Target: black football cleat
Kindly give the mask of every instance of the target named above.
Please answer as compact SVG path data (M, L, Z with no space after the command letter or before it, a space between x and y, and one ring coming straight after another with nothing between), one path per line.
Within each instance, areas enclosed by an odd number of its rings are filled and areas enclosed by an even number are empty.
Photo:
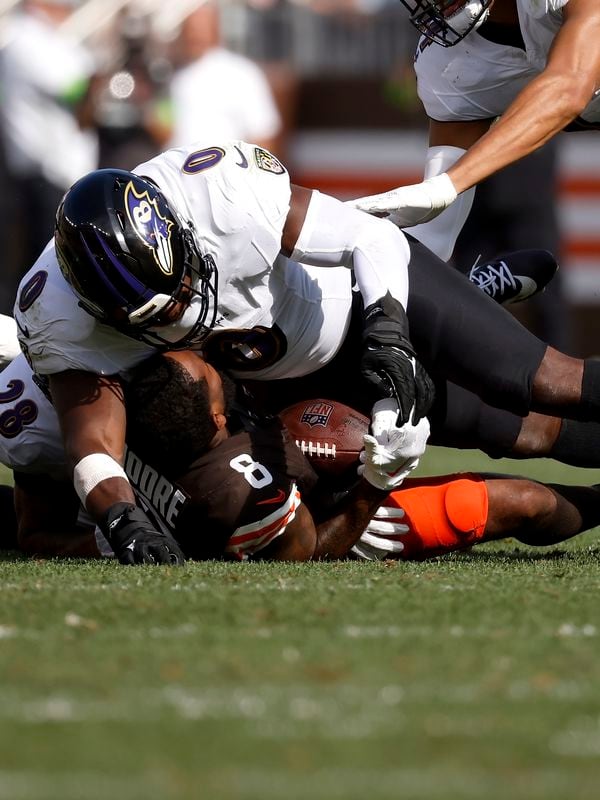
M484 263L475 263L468 274L469 280L500 304L505 305L520 302L544 290L557 271L558 264L555 258L548 250L526 249L507 253L503 257Z

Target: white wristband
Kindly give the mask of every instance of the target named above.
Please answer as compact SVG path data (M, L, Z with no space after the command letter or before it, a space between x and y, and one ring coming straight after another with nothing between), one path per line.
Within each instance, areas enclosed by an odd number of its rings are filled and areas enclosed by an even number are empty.
M85 507L87 497L92 490L101 482L109 478L116 477L128 480L127 476L124 470L119 463L107 454L101 453L93 453L84 457L75 465L73 475L73 482L75 490L81 502Z
M429 192L433 210L442 210L448 207L457 197L457 192L452 181L446 172L441 174L427 179L422 184L429 187Z

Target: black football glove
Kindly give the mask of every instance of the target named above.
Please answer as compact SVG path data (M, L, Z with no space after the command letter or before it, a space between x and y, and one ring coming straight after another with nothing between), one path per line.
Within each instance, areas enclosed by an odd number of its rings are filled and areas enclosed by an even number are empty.
M413 424L417 424L429 411L433 402L435 393L433 382L424 368L417 359L408 335L408 320L402 305L388 293L384 297L367 307L364 312L363 351L361 362L361 373L370 386L373 396L373 403L384 398L395 398L399 407L397 425L401 426L409 421L411 412L414 406Z
M144 564L184 564L185 556L174 538L169 534L158 531L142 509L130 503L120 502L111 506L106 513L101 529L120 562L127 565Z

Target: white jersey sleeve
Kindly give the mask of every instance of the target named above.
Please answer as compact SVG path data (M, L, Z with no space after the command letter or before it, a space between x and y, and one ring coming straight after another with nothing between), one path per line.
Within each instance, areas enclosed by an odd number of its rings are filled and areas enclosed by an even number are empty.
M68 477L59 423L53 406L36 381L24 356L20 355L0 374L0 463L13 470L27 473L46 474L58 479Z
M418 93L428 116L436 121L465 121L494 118L502 114L526 84L544 70L552 44L563 22L563 10L570 0L516 0L524 49L497 44L486 39L475 30L452 48L441 47L422 37L417 47L415 66ZM595 96L580 116L588 122L600 122L600 96Z
M474 31L453 47L445 48L423 39L418 43L415 64L415 70L417 78L417 91L428 117L437 121L466 121L492 119L501 114L526 84L538 73L530 63L524 50L492 43Z
M53 242L50 242L29 272L24 276L18 289L14 312L20 344L34 371L42 376L69 370L81 370L105 374L123 374L156 351L149 346L125 336L112 328L101 324L79 306L76 296L61 274L56 257Z
M260 330L260 338L271 341L262 348L256 347L257 330L237 332L239 353L251 352L252 356L243 368L231 367L233 377L266 380L299 377L318 370L334 357L343 343L350 324L352 305L352 273L344 267L324 268L307 266L279 257L270 283L274 299L273 311L274 327ZM277 354L277 358L256 358L261 349L267 354ZM245 334L249 335L249 347L245 340Z

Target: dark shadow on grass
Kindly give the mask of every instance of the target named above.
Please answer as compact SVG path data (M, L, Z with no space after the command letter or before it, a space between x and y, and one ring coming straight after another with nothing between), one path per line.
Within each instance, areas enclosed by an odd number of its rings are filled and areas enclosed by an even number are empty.
M18 551L14 550L2 550L0 553L0 562L4 562L15 563L30 560L30 557Z

